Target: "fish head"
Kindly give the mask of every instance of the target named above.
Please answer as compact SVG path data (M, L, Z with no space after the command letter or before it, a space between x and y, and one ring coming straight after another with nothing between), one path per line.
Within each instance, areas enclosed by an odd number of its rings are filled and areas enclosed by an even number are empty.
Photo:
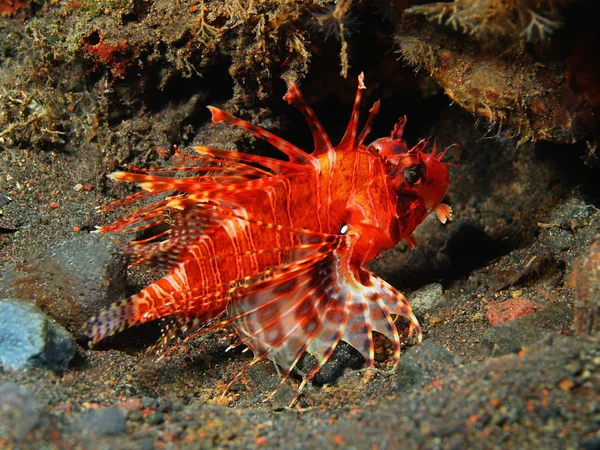
M402 133L406 122L406 117L401 117L392 132L390 137L381 138L374 141L368 146L368 150L384 159L389 169L391 187L395 190L397 197L397 206L396 210L401 239L407 239L411 244L410 235L414 230L431 212L435 212L439 220L444 223L451 218L451 208L442 202L448 190L450 183L448 165L442 161L446 151L438 153L435 143L432 152L425 152L429 140L424 139L410 149L402 137Z

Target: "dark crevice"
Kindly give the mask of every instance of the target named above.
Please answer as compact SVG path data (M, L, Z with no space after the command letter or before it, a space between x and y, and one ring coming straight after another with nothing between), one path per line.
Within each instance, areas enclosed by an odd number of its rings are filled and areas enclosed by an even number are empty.
M540 142L535 146L536 156L541 162L550 166L556 175L556 179L553 182L562 186L565 191L577 190L584 200L596 207L600 207L600 155L596 153L587 146L585 142L568 145L561 145L544 142Z
M94 345L94 350L110 350L114 349L131 354L137 353L146 349L160 338L161 334L160 321L156 320L148 323L138 325L124 330L113 336L108 337L99 343ZM77 342L85 348L87 339L81 339Z
M100 31L95 30L85 39L86 43L91 46L95 46L99 44L101 41L101 36L99 32Z
M447 286L453 281L467 276L474 270L482 267L491 261L510 252L519 246L519 243L506 238L495 239L484 231L481 227L470 223L463 223L449 238L445 250L449 263L448 269L443 275L443 284Z
M147 87L144 92L143 102L150 112L155 112L163 109L165 105L179 103L188 101L191 97L197 93L206 93L206 102L219 102L231 98L233 91L233 81L228 74L228 63L223 61L205 72L202 77L195 75L188 77L177 76L169 80L165 87L161 88L159 80L160 76L160 68L156 69L153 77L147 83Z

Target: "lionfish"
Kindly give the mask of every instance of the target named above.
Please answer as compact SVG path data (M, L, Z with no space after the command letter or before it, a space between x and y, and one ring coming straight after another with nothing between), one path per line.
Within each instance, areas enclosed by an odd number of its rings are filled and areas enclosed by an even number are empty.
M291 83L283 99L300 110L309 124L315 144L310 154L269 132L210 105L212 121L240 127L283 152L286 160L207 147L193 147L197 155L186 155L199 163L197 167L138 169L108 175L114 180L136 183L142 191L104 206L105 211L168 192L169 196L98 229L102 232L135 232L167 223L168 229L149 239L133 241L126 248L136 259L135 263L163 264L171 272L133 296L112 304L89 321L87 330L93 344L127 328L158 319L168 319L159 347L186 331L233 325L241 343L253 350L254 358L246 368L267 357L283 369L279 389L305 353L312 354L318 363L302 376L294 402L306 384L326 363L342 339L363 354L367 368L374 365L374 331L385 335L393 344L395 365L399 362L401 342L394 316L401 316L409 321L408 335L422 340L421 328L404 295L363 266L383 251L405 239L414 248L413 230L433 211L444 224L451 215L451 208L442 202L449 185L448 169L435 149L426 154L427 139L409 149L402 137L407 117L400 117L389 137L379 138L366 147L363 143L379 110L379 101L375 102L362 132L357 133L361 95L366 86L361 72L350 121L340 143L334 147L312 109L305 103L297 86ZM170 173L192 173L184 177L166 176Z

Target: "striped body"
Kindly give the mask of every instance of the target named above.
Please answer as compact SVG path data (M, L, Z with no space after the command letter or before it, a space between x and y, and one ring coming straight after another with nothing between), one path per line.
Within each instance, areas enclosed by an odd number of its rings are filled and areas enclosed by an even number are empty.
M362 132L357 136L358 114L363 84L361 75L351 120L341 143L333 147L311 109L303 101L298 89L292 84L284 98L304 112L313 134L315 149L310 155L268 132L212 107L213 122L227 122L268 141L288 156L288 162L197 146L197 156L185 156L192 161L201 161L203 166L117 172L111 178L138 183L145 191L108 205L110 209L165 192L176 192L169 197L141 209L99 230L104 231L136 231L167 222L171 227L153 240L134 241L128 249L141 262L168 264L171 272L135 295L104 310L89 322L89 334L95 343L122 329L160 318L171 318L161 345L182 332L220 318L214 327L233 323L241 340L255 352L254 363L268 357L284 369L283 383L304 353L312 353L319 363L304 378L299 390L317 373L342 339L361 351L368 365L374 365L373 330L386 335L394 344L396 364L400 353L400 338L392 315L404 316L420 340L420 327L403 295L362 266L404 238L412 244L411 232L433 210L445 222L450 209L441 203L448 186L448 175L439 155L421 153L427 143L423 141L410 150L401 138L405 120L401 118L389 138L383 138L366 147L363 143L380 104L376 103ZM188 172L193 176L166 177L165 172Z

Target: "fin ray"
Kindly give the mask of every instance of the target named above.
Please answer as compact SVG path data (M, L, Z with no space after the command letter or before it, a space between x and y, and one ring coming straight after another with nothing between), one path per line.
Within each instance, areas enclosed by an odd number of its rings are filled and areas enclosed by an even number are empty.
M287 103L296 107L304 116L311 130L314 143L314 149L312 156L320 154L333 149L333 148L328 136L319 120L313 110L305 101L300 91L295 83L290 83L287 92L283 98Z
M217 123L224 122L242 128L255 136L266 141L287 155L292 163L314 163L315 158L305 152L287 141L265 130L242 119L238 118L227 112L212 106L208 106L212 116L213 123Z
M366 88L364 84L364 73L361 72L358 78L358 86L352 111L351 116L344 135L337 147L352 149L356 146L356 137L358 125L360 109L360 105L362 97L362 91Z

